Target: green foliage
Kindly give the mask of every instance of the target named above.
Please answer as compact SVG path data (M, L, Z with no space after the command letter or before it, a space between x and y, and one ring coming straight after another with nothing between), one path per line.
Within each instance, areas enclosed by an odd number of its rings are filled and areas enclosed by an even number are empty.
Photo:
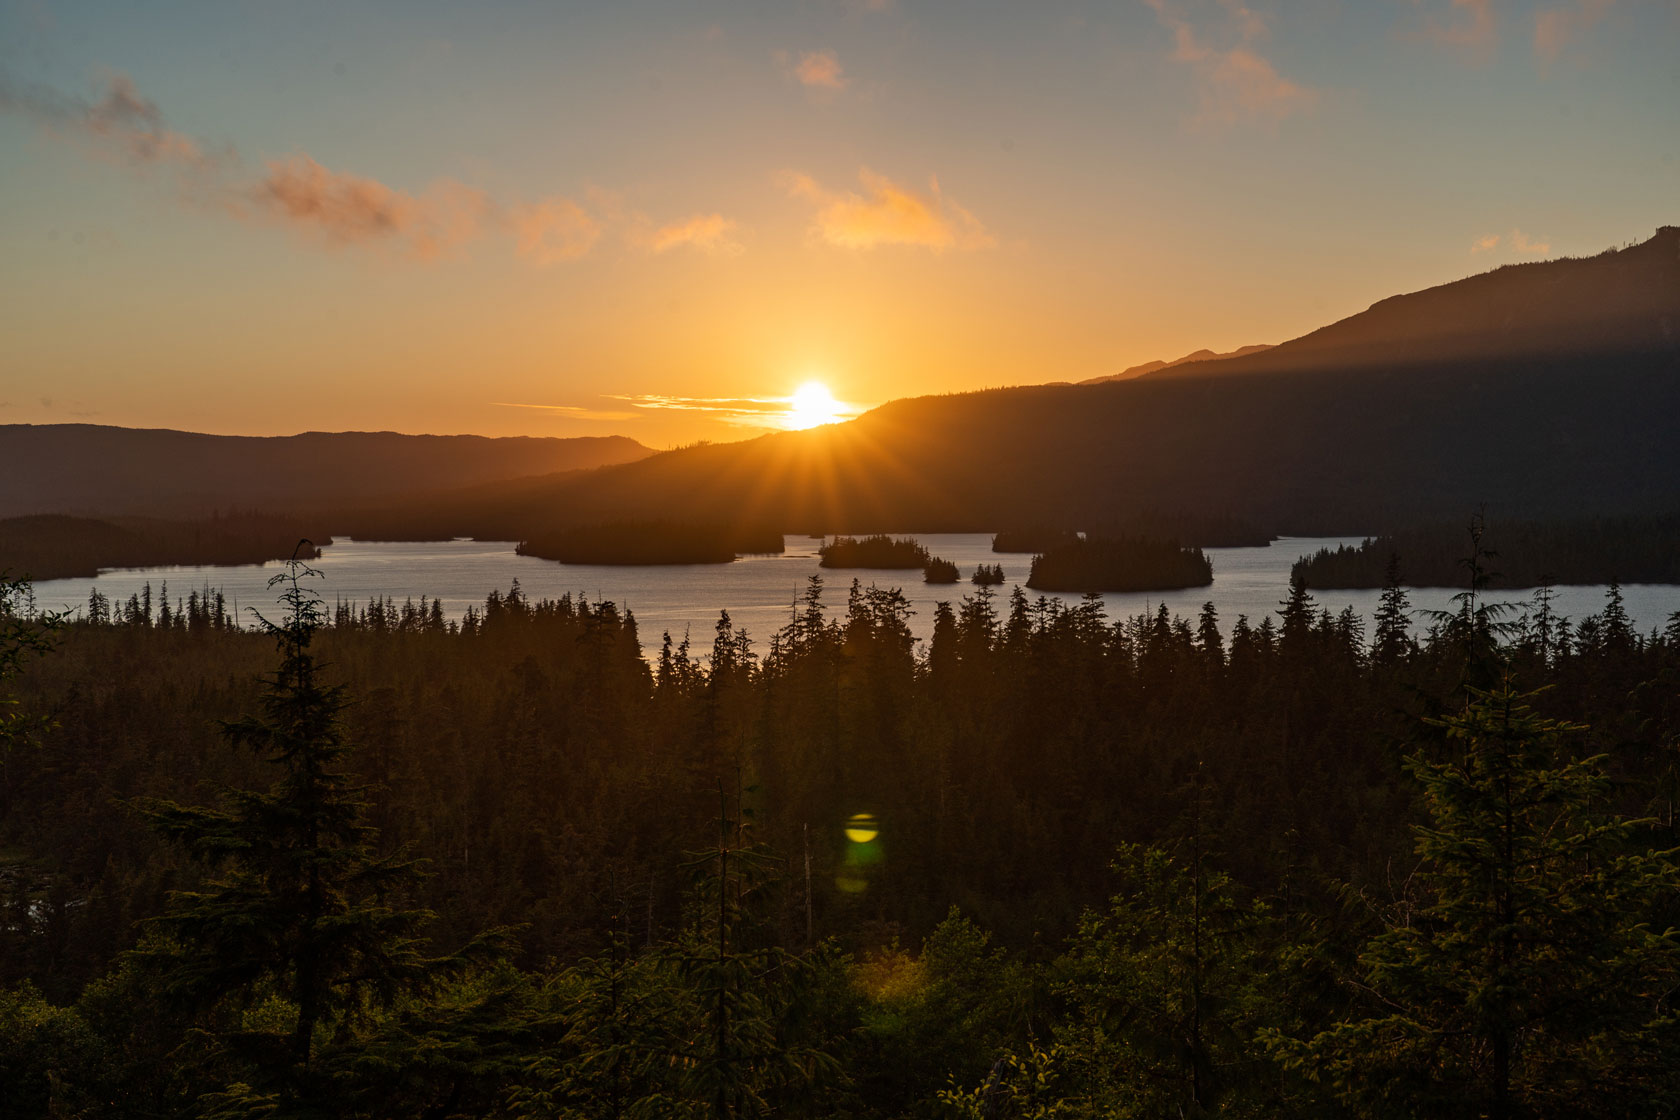
M0 1120L31 1120L38 1117L91 1117L101 1115L108 1104L112 1078L111 1061L105 1044L74 1009L56 1007L46 1002L29 984L13 990L0 989Z
M1680 886L1673 852L1651 851L1640 841L1642 823L1608 812L1604 756L1572 757L1566 740L1585 729L1536 714L1531 701L1506 684L1491 692L1476 692L1462 712L1438 721L1447 737L1439 758L1419 751L1407 766L1420 785L1427 822L1416 828L1417 870L1381 932L1362 954L1359 990L1367 996L1363 1012L1289 1051L1299 1069L1324 1080L1365 1113L1416 1116L1615 1116L1664 1114L1680 1102L1680 1074L1673 1060L1680 1024L1670 996L1680 982L1680 938L1659 922Z
M375 1017L468 965L469 955L428 959L417 931L429 914L395 907L391 901L417 869L402 857L377 855L364 801L341 767L346 751L340 720L346 701L342 687L323 684L311 646L322 619L321 600L301 582L315 573L295 557L274 581L282 584L283 620L264 624L281 651L279 669L265 681L264 716L231 721L224 729L230 745L247 749L280 772L267 792L229 790L220 809L156 802L144 807L152 825L212 872L199 889L177 891L131 959L161 997L192 1017L201 1106L209 1116L312 1116L353 1091L369 1052L364 1041L349 1041Z
M1047 1043L1032 1041L1002 1058L979 1086L943 1095L958 1115L1062 1118L1274 1115L1278 1107L1278 1071L1257 1039L1279 1012L1278 963L1267 936L1269 917L1264 905L1240 902L1230 877L1206 865L1194 847L1184 860L1158 848L1123 845L1113 866L1123 885L1104 912L1087 912L1068 948L1052 968L1051 989L1062 1010Z

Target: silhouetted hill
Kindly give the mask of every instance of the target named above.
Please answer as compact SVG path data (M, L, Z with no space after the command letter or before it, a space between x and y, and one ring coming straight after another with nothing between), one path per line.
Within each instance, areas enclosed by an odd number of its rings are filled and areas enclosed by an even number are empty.
M201 516L218 509L296 510L627 462L652 453L627 437L554 438L406 435L388 432L305 433L286 437L219 436L169 430L73 425L0 425L0 516L45 513Z
M828 532L985 531L1022 523L1078 527L1139 517L1146 511L1205 520L1231 514L1273 533L1357 533L1430 519L1463 517L1483 503L1500 516L1550 517L1673 512L1680 505L1680 231L1668 226L1652 242L1597 257L1518 266L1379 304L1370 312L1260 354L1182 367L1172 374L1086 386L1044 385L893 401L847 424L670 452L555 485L531 516L576 520L654 516L670 508L702 520L734 518ZM1249 376L1211 377L1226 368Z
M1379 301L1368 310L1257 354L1180 364L1144 375L1154 379L1339 369L1346 370L1520 359L1599 358L1618 355L1673 354L1680 345L1680 227L1664 226L1647 242L1594 256L1509 265L1462 280Z
M1259 353L1272 348L1271 344L1256 344L1239 348L1230 352L1219 353L1203 348L1171 361L1157 360L1129 367L1119 373L1082 380L1076 384L1089 385L1120 380L1128 380L1187 363L1217 360Z
M147 518L93 519L56 515L31 515L0 520L0 571L37 580L94 576L102 568L130 568L175 565L227 565L256 564L289 557L304 538L317 547L308 551L309 556L333 541L320 523L289 516L240 515L185 521L171 521Z

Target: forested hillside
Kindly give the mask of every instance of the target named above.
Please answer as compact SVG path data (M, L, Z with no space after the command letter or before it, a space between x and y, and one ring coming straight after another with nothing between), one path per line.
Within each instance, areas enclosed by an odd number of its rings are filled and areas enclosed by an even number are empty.
M532 491L526 517L587 523L617 517L653 517L672 507L702 519L745 518L795 531L872 532L988 531L1035 523L1065 530L1168 522L1189 527L1188 545L1222 544L1216 525L1244 525L1245 536L1356 534L1453 517L1481 505L1498 518L1563 518L1607 514L1672 514L1680 505L1680 449L1670 418L1680 413L1680 228L1664 227L1650 242L1590 258L1519 265L1380 302L1368 311L1259 353L1174 366L1136 379L1081 385L1050 384L893 401L849 423L730 444L682 449Z
M194 519L237 509L293 514L394 497L627 462L650 453L626 437L554 438L406 435L390 432L311 432L281 437L223 436L158 429L135 429L83 424L52 425L0 424L0 517L30 514L129 515Z
M897 590L857 584L839 595L816 580L779 633L671 635L650 664L638 656L634 621L611 604L498 593L456 626L431 603L373 602L321 618L282 603L276 636L233 629L214 604L96 603L85 621L50 627L11 612L0 639L12 708L0 795L6 918L0 925L0 1114L471 1116L754 1116L1445 1115L1652 1115L1680 1103L1674 990L1680 975L1680 884L1674 743L1680 734L1680 614L1659 634L1634 633L1614 595L1593 618L1559 620L1542 599L1522 618L1499 617L1472 591L1449 617L1415 620L1393 586L1373 628L1319 611L1298 583L1266 619L1105 618L1096 599L1076 608L982 589L938 608L931 642L914 647ZM269 910L265 901L317 858L330 868L330 895ZM332 929L353 931L328 970L298 955ZM323 812L333 838L297 829Z

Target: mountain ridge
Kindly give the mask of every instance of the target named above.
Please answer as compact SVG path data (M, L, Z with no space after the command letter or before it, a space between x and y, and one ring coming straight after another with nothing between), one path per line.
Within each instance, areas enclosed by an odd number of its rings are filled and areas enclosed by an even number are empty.
M232 508L297 509L625 463L654 453L629 437L512 437L413 435L391 432L305 432L287 436L239 436L88 424L42 425L0 425L0 517L45 513L194 517Z

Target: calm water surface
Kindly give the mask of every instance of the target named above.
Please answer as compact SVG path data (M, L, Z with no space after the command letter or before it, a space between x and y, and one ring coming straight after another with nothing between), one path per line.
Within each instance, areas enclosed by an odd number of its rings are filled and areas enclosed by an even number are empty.
M516 579L530 598L586 595L591 602L607 599L634 612L644 649L655 650L665 629L679 639L687 629L699 649L708 648L720 610L728 610L734 626L745 626L760 647L788 620L792 604L812 574L822 574L831 615L843 610L850 580L902 587L914 610L911 628L922 641L931 634L934 603L957 600L978 590L966 580L978 564L1002 563L1008 582L999 590L1000 610L1012 585L1026 582L1031 555L991 553L989 534L922 534L917 537L934 554L955 562L965 575L962 584L929 587L917 571L819 569L816 539L788 535L785 555L746 557L729 564L637 567L570 565L515 554L513 542L469 541L413 543L342 540L325 549L315 565L326 577L315 584L327 601L430 596L442 600L447 614L456 618L493 590L506 591ZM1286 596L1290 565L1302 554L1359 540L1336 538L1284 538L1262 547L1207 549L1215 574L1212 586L1171 592L1108 594L1102 597L1110 619L1154 610L1163 602L1174 612L1192 618L1206 601L1213 601L1226 634L1240 613L1256 624ZM35 586L42 607L82 608L94 587L118 604L150 582L155 592L167 581L170 600L184 599L191 589L219 588L242 608L256 606L271 612L275 595L265 586L280 566L180 567L106 571L96 578L45 581ZM1680 586L1631 584L1623 589L1627 610L1641 629L1659 626L1680 606ZM1605 587L1559 587L1553 609L1576 620L1603 608ZM1378 603L1378 590L1316 592L1316 603L1337 613L1349 605L1368 618ZM1455 589L1414 589L1410 593L1413 608L1446 609ZM1523 604L1528 592L1496 592L1494 598ZM1051 594L1073 605L1080 597Z

